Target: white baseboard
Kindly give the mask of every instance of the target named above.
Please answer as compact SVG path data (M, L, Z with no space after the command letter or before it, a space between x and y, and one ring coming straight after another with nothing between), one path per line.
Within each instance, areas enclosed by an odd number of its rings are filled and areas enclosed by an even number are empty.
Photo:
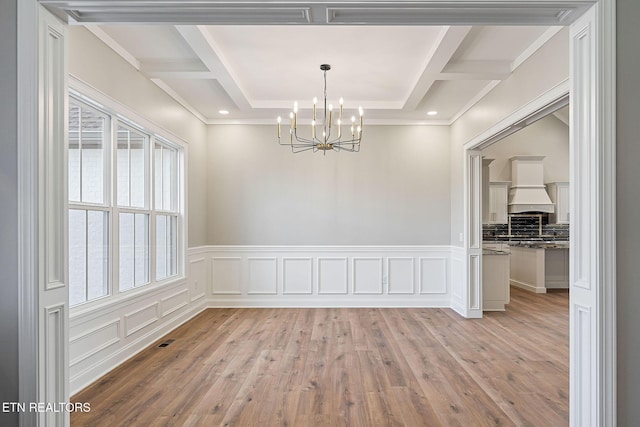
M511 279L510 281L510 285L513 286L532 292L537 293L546 293L547 291L545 287L537 287L534 285L524 282Z

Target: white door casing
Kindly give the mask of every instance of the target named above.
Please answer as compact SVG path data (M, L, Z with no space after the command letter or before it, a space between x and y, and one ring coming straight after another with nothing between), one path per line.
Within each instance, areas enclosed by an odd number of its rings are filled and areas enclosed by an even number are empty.
M609 44L613 35L605 33L607 14L613 14L611 3L599 3L572 24L570 32L571 101L570 106L570 161L571 165L570 210L573 216L570 225L571 246L570 255L570 400L572 426L615 425L615 174L615 125L614 79L615 47Z
M465 217L470 219L465 220L464 243L466 253L464 275L466 283L466 291L464 297L464 311L462 315L468 318L482 318L482 212L482 156L480 150L465 150L464 188L464 207Z
M69 402L69 367L68 344L69 321L67 205L67 86L66 25L41 6L39 12L39 56L38 91L39 103L38 118L39 124L38 147L38 213L39 271L38 278L39 300L38 402L58 404ZM38 426L60 426L69 425L69 412L58 407L51 411L39 411Z

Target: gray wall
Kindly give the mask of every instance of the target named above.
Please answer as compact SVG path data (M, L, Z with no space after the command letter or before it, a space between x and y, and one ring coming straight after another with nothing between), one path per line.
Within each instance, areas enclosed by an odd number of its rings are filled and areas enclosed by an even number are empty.
M442 126L366 126L361 153L291 153L290 149L278 146L275 126L210 125L208 153L209 174L208 243L222 245L448 245L450 220L449 157L449 128ZM190 187L191 197L199 197L202 193L194 182Z
M17 14L16 10L17 0L2 0L0 19L0 98L0 152L0 237L0 271L2 275L0 287L0 402L18 402L18 274L17 253L18 243L17 188L18 184L17 173L17 69L16 65L17 53ZM5 426L17 425L17 415L0 412L0 425Z
M640 39L640 3L636 0L617 0L617 160L616 164L617 178L617 293L618 393L618 426L636 426L640 417L640 337L640 264L640 228L638 221L640 210L640 141L640 58L638 46Z
M551 114L519 131L493 144L481 152L483 156L495 159L490 165L490 181L508 181L512 180L510 157L518 155L544 155L544 182L568 182L570 177L569 170L569 127Z

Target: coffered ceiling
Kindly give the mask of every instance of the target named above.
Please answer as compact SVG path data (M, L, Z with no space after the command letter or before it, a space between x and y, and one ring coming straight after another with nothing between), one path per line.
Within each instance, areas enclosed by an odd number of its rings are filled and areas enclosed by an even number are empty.
M339 26L317 25L310 26L288 25L93 25L86 27L205 123L273 123L277 115L287 118L295 100L299 101L301 121L311 118L312 97L323 97L323 75L319 64L328 63L333 67L327 74L328 102L337 106L339 97L344 97L345 112L349 115L360 106L364 107L367 123L421 123L450 124L498 83L509 76L518 66L562 28L545 26L451 26L355 25Z
M313 0L38 0L71 25L84 25L135 67L206 123L273 123L277 115L287 117L295 99L300 102L300 119L310 119L312 97L323 98L323 79L320 64L327 63L333 66L327 77L329 103L343 97L347 111L363 106L367 123L451 123L512 72L563 27L569 25L593 4L593 0L545 0L534 2L522 0Z

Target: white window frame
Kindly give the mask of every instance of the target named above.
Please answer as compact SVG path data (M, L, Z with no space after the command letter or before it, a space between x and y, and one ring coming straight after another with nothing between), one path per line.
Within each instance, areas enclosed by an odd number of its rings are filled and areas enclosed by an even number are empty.
M88 283L85 283L86 293L87 300L73 305L73 307L81 306L94 301L98 301L107 298L112 295L113 271L113 259L111 255L113 251L113 241L112 237L113 229L112 225L113 219L111 191L112 172L109 166L111 163L111 154L110 146L112 138L112 117L107 113L101 109L96 107L82 98L69 96L69 109L73 105L79 106L82 110L86 109L91 110L105 119L105 128L103 144L103 203L83 202L82 144L81 142L79 153L80 168L79 175L79 192L80 196L78 201L74 201L68 200L67 211L76 210L85 212L87 223L88 221L88 212L92 211L101 212L106 212L108 215L106 238L108 242L108 247L109 255L107 261L107 270L106 274L107 288L106 294L100 297L88 299ZM79 139L82 141L82 131L79 127ZM67 257L67 262L69 262L70 257ZM88 241L88 234L86 238Z
M115 260L113 272L114 280L113 293L123 294L155 283L152 273L152 262L154 251L152 244L152 207L153 199L151 193L153 170L151 153L152 135L142 127L131 123L126 117L116 113L112 120L112 132L113 136L111 141L112 157L112 165L113 176L112 180L113 190L114 234L113 239L116 243L111 257ZM134 282L132 287L122 290L120 284L120 215L124 214L134 214L134 230L135 228L135 214L148 215L148 253L149 261L145 266L147 270L147 281L140 284L135 284L135 265L134 269ZM144 197L143 206L131 206L132 193L131 188L132 177L131 172L131 150L129 146L128 177L128 205L120 205L118 199L118 131L121 128L141 134L144 139L145 148L144 157Z
M181 223L180 207L183 194L180 190L180 183L183 179L184 167L183 152L170 141L161 137L156 135L150 147L150 156L152 159L153 177L150 190L153 194L153 205L152 209L153 213L150 226L152 230L151 236L154 246L157 238L157 216L160 215L176 218L176 225L177 235L176 248L177 254L176 265L177 275L180 274L181 255L180 251L181 245L180 231L182 230ZM164 150L173 150L176 156L174 166L176 182L171 182L171 189L173 196L172 201L172 206L168 210L163 207L156 208L156 188L155 169L156 165L155 160L155 153L156 145L159 145ZM151 261L154 277L157 281L157 247ZM176 275L167 276L160 280L169 280Z
M109 141L105 141L105 206L96 205L109 213L109 253L108 292L105 296L80 303L70 307L71 316L102 308L174 283L186 279L186 240L187 232L186 209L186 161L188 154L188 145L178 137L156 125L129 108L114 100L70 75L69 82L69 101L82 104L110 117ZM121 291L119 283L119 213L147 213L149 217L149 282ZM146 155L145 193L145 204L143 208L117 205L117 130L120 125L145 135L147 139ZM154 151L156 144L176 150L176 159L175 206L170 210L155 209L155 170ZM176 274L159 280L156 279L156 218L157 214L177 216L177 244ZM78 204L69 202L69 209L75 208Z

